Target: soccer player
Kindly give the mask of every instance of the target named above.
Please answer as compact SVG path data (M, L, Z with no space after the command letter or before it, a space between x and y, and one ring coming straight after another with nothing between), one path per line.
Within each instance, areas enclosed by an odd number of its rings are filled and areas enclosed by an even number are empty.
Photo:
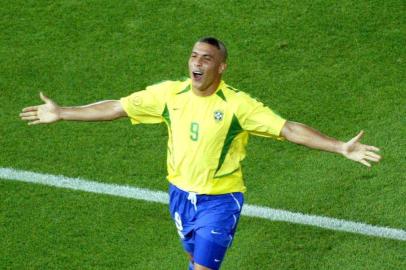
M45 104L24 108L20 116L30 124L52 123L61 120L100 121L129 117L132 124L165 122L169 134L167 154L167 163L170 199L169 208L185 250L189 256L189 269L201 270L208 269L219 269L225 254L232 242L243 204L243 193L246 189L244 185L240 162L245 158L245 147L250 134L283 139L312 148L340 154L347 158L361 163L366 166L371 166L370 162L379 162L381 156L375 152L380 150L373 146L361 144L362 131L348 142L343 142L327 136L306 125L286 120L276 114L269 108L245 93L237 90L222 81L222 75L226 69L227 51L223 43L215 38L207 37L199 40L195 43L188 62L190 79L182 81L166 81L146 88L146 90L136 92L119 100L107 100L83 106L71 107L61 107L40 92L40 97Z

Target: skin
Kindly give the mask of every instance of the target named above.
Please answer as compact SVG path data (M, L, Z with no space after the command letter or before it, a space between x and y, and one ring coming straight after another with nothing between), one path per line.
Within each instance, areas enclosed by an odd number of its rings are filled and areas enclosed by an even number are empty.
M208 96L214 93L221 81L223 72L226 70L227 65L224 60L224 56L219 49L209 44L205 43L197 42L194 46L188 62L189 70L189 75L192 81L192 90L196 95L201 96ZM194 78L193 71L199 71L203 72L202 78L198 80Z
M370 162L380 162L381 156L377 153L380 150L376 147L359 143L364 133L363 130L350 140L345 142L329 137L314 129L306 125L288 120L281 131L281 135L289 141L298 144L311 148L334 153L342 155L346 158L360 163L368 167L372 167ZM90 121L104 121L113 120L128 116L118 100L107 100L83 106L69 107L62 107L47 97L41 92L40 97L44 104L36 106L31 106L23 109L20 115L21 119L28 122L29 125L43 124L48 124L63 120ZM189 73L192 83L192 92L198 96L211 96L216 90L221 81L222 75L227 67L223 54L215 47L209 44L198 42L194 45L188 63L189 69ZM195 263L195 270L210 270L210 269ZM201 78L196 78L193 73L195 70L203 73ZM193 261L193 256L187 253L189 260Z

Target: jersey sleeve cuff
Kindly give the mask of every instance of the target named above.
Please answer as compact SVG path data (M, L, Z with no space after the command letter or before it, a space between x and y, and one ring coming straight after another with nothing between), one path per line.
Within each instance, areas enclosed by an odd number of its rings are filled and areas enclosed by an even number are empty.
M131 104L130 97L124 97L120 99L120 102L124 110L127 114L129 116L130 120L133 125L140 124L140 122L135 119L134 116L131 111Z

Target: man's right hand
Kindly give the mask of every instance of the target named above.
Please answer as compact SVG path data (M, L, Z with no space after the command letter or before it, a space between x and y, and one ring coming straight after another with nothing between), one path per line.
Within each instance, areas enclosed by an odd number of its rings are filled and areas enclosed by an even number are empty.
M40 91L40 98L45 104L34 106L24 108L20 114L21 119L28 122L29 125L52 123L57 121L61 119L60 114L60 107L53 101L44 95Z

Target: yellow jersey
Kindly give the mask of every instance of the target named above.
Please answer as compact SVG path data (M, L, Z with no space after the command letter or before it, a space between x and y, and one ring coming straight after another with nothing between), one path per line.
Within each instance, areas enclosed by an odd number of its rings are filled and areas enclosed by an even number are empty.
M222 194L234 192L243 192L247 189L244 184L240 163L245 157L246 153L245 148L250 134L281 139L280 132L286 121L260 102L252 98L247 94L230 87L222 80L214 94L204 97L198 96L191 90L191 79L183 81L167 81L148 87L144 90L136 92L126 97L121 98L121 104L131 120L132 124L165 122L169 132L167 156L168 181L184 191L193 192L200 194Z

